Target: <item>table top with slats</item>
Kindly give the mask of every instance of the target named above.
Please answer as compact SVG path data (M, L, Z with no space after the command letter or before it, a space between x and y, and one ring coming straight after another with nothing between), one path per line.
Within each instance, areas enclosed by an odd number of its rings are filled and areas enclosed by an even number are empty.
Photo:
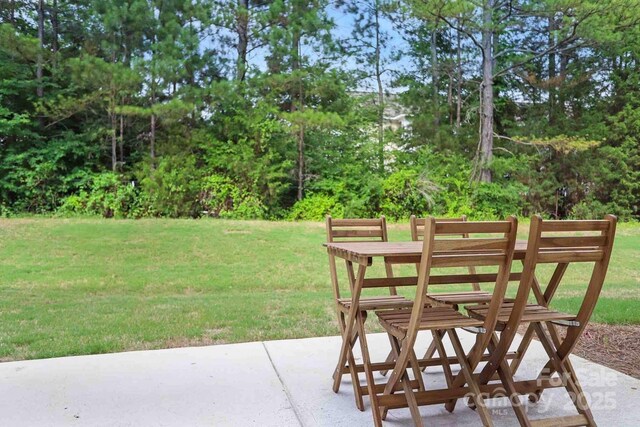
M423 241L408 241L406 242L332 242L323 244L332 255L342 258L350 257L357 258L388 257L386 258L399 257L418 257L422 255ZM526 252L527 244L527 240L517 240L515 247L514 254L514 259L523 259Z

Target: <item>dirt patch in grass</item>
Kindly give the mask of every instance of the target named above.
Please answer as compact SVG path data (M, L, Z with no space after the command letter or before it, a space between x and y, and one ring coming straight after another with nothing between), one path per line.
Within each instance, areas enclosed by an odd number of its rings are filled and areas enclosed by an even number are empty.
M573 353L578 356L634 377L640 380L640 325L615 325L591 323L586 328ZM522 326L519 332L523 333L527 330ZM557 328L562 333L564 328Z

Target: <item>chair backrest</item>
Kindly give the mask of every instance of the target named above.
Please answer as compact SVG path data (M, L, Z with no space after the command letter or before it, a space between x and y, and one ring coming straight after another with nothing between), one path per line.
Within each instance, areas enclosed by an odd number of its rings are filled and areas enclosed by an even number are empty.
M410 223L411 237L413 241L423 240L424 236L425 225L427 218L418 218L414 215L410 215ZM436 218L436 223L451 222L465 222L467 219L465 215L460 216L462 217L448 218ZM466 236L463 232L462 234L457 234L461 237L468 237L468 233Z
M386 218L382 216L376 219L334 219L329 215L326 216L326 224L327 242L333 242L338 241L345 242L388 241ZM340 289L337 274L337 270L335 257L329 253L330 274L335 298L340 298ZM394 287L390 288L391 294L395 295L396 291ZM391 266L386 266L389 270Z
M411 215L410 220L411 237L413 241L418 241L423 240L427 218L418 218L414 215ZM467 217L464 214L460 217L450 218L435 218L436 223L458 223L467 221ZM479 283L475 282L471 282L472 291L480 291L481 289ZM469 238L469 233L453 233L452 236L458 236L462 238ZM470 274L472 275L476 274L476 269L472 266L468 268ZM417 264L415 268L420 268Z
M577 323L568 329L566 337L558 352L563 355L570 354L589 320L594 309L603 284L612 250L616 227L616 218L608 214L604 220L591 221L571 220L555 220L545 221L538 215L532 216L526 254L517 293L510 311L510 316L500 335L500 341L492 353L491 359L481 374L480 381L487 381L496 369L493 369L506 354L512 342L525 310L532 290L539 305L547 306L556 291L569 263L593 263L593 268L583 301L576 317ZM555 263L557 267L547 288L542 292L535 276L536 266L545 263ZM591 233L591 235L576 235L576 233Z
M388 241L386 221L385 216L375 219L334 219L330 216L326 216L326 220L327 242L342 241Z
M459 221L455 222L436 222L436 218L427 218L425 222L423 249L419 268L415 299L405 344L413 346L417 333L417 328L427 299L426 293L429 282L456 283L469 283L469 274L459 274L458 267L492 266L497 269L497 274L483 274L483 282L494 282L489 314L484 321L483 327L486 333L480 335L470 355L479 359L486 348L497 323L498 310L503 301L509 278L517 231L517 221L515 217L511 217L506 221L476 222ZM446 275L433 275L432 268L438 268L440 273L442 268L453 268L453 272ZM442 236L461 235L463 234L474 237L463 238L436 238Z
M583 330L586 326L591 317L604 283L613 247L615 237L617 218L612 215L608 215L602 220L557 220L541 221L541 234L537 260L537 264L548 263L555 263L563 267L553 287L548 285L543 294L538 291L539 287L534 294L541 305L552 299L568 263L594 263L585 291L584 298L576 316L579 326L568 329L567 335L559 352L571 352ZM537 284L533 283L534 289Z

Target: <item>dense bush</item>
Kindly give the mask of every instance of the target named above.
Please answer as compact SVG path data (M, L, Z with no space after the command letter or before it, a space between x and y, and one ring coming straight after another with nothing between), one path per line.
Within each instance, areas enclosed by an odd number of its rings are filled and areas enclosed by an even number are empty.
M291 220L297 220L320 221L324 219L326 215L330 215L336 218L342 218L344 215L344 207L333 197L321 194L317 194L306 197L302 200L295 203L288 217Z
M262 219L266 217L267 210L259 198L255 195L241 189L228 178L217 175L213 175L206 178L203 183L200 199L206 215L214 217L237 219Z
M71 195L64 199L64 200L57 212L64 215L77 214L98 215L108 218L114 217L117 218L134 217L138 216L139 201L138 194L133 182L129 182L123 181L122 177L117 174L109 172L96 175L92 178L87 190Z
M526 189L522 184L514 183L507 185L495 183L480 183L476 187L472 197L472 205L469 214L471 219L503 219L510 215L521 215L524 205L524 194Z
M434 193L438 191L438 186L427 180L424 176L420 176L416 171L408 169L395 172L382 182L382 190L381 213L393 220L406 219L413 214L421 216L428 211L433 204Z

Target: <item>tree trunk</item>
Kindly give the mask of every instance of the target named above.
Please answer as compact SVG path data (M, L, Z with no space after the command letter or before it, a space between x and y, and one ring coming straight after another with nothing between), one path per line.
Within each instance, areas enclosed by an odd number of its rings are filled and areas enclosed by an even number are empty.
M449 70L448 74L449 80L448 78L447 93L447 113L449 120L449 126L453 126L454 115L453 112L453 82L454 78L453 74L453 70Z
M117 138L116 125L117 121L115 113L111 112L110 117L111 115L111 147L112 171L115 172L117 171Z
M154 29L154 33L152 37L151 62L151 78L150 87L151 95L150 99L151 109L150 121L149 146L150 161L152 170L155 170L155 165L156 151L155 147L156 133L156 116L153 110L156 102L156 90L157 92L155 61L156 61L157 37Z
M10 0L9 3L9 22L13 25L15 25L15 11L16 7L15 4L15 0Z
M42 99L44 95L43 78L43 65L44 57L43 59L44 43L44 21L45 17L44 6L44 0L38 0L37 10L38 20L38 45L39 47L37 57L36 79L37 83L36 93L38 98ZM38 115L38 121L40 128L44 128L45 124L44 116L41 114Z
M483 6L482 51L483 49L482 72L483 76L481 90L481 135L478 163L478 172L477 177L480 182L491 182L492 178L489 167L492 159L494 121L493 112L494 108L493 77L494 68L493 51L493 34L492 27L494 7L494 0L487 0Z
M238 0L237 6L236 23L236 30L238 38L237 45L236 81L244 82L246 76L247 66L248 39L249 23L249 0Z
M58 52L59 48L59 32L58 9L58 0L53 0L53 3L51 11L52 38L52 49L54 54Z
M124 164L124 156L123 147L124 141L123 143L124 137L124 116L120 114L120 124L119 145L119 161L121 165Z
M548 59L548 78L549 82L548 101L548 121L551 126L555 125L556 121L556 106L557 100L556 79L556 53L553 49L549 52ZM555 36L556 24L555 17L551 15L548 19L548 44L551 49L556 43Z
M156 114L152 112L150 120L150 153L151 165L152 169L155 169L155 161L156 153L155 149L156 129ZM156 102L153 99L152 102Z
M378 157L378 165L380 173L384 173L384 152L385 148L384 133L384 112L385 106L384 93L384 89L382 81L381 54L380 24L379 19L380 7L379 0L375 0L374 6L375 28L375 69L377 86L378 104Z
M301 47L301 34L299 29L294 29L292 40L292 73L294 77L291 100L291 111L304 111L302 83L302 77L300 74L301 65L300 61ZM298 161L297 182L298 180L297 200L302 200L304 193L304 186L305 166L304 155L305 147L304 136L305 136L303 123L300 121L298 125L299 127L296 137L297 141Z
M461 124L462 88L462 77L463 69L462 71L461 48L461 37L459 32L456 32L457 52L457 71L456 94L457 97L456 102L456 122L455 126L458 131Z
M297 138L298 144L298 183L297 200L302 200L304 195L304 172L305 168L304 149L305 149L304 142L304 125L300 124Z
M566 79L566 75L568 67L569 61L569 52L560 52L560 80L563 84ZM566 113L566 109L565 102L566 102L565 95L565 91L561 85L558 92L558 101L556 107L557 112L560 116L567 117Z
M439 74L437 52L437 30L435 27L431 33L431 44L430 48L431 52L431 60L432 82L433 88L432 99L432 103L434 111L434 126L437 127L440 123L439 100L438 98ZM437 27L437 21L434 25Z
M37 12L38 16L38 33L39 49L37 57L37 63L36 76L38 84L37 89L37 94L38 98L42 98L44 93L43 88L43 54L42 54L44 47L44 0L38 0Z
M117 116L115 111L116 107L116 90L115 85L112 81L111 90L109 104L109 118L111 129L111 149L112 171L115 172L117 171Z

